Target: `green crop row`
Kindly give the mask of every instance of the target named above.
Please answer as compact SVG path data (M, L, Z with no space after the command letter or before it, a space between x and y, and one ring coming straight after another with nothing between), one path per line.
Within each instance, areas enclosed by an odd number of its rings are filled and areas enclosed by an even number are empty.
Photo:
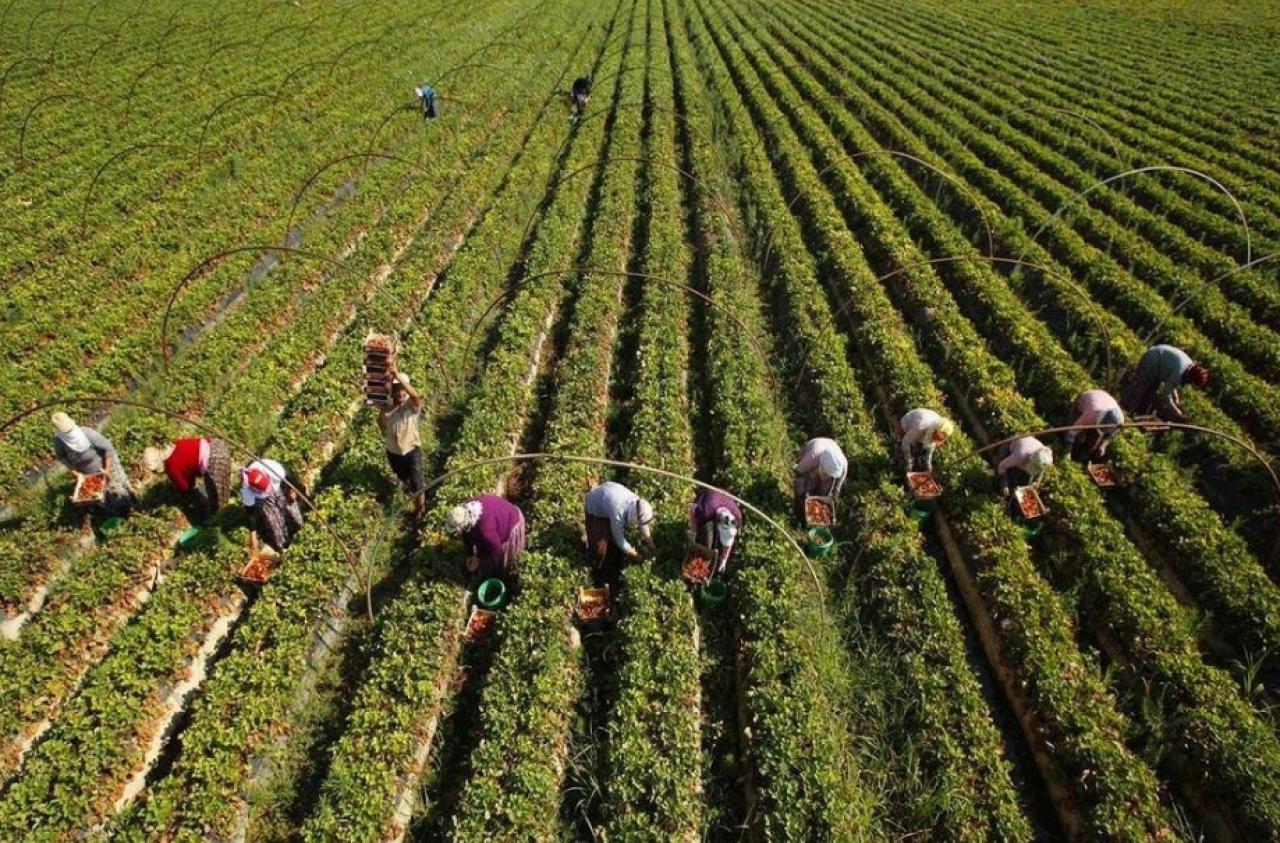
M604 832L610 840L697 840L702 823L698 629L689 593L675 575L683 545L676 541L660 543L658 559L624 570L616 640L621 662L616 672L616 701L605 729ZM630 384L630 396L616 412L627 419L616 447L621 458L680 474L693 474L693 451L688 390L689 349L689 302L686 292L666 281L640 280L634 361L622 360L616 378ZM648 108L643 154L647 161L639 211L645 223L640 268L643 273L686 284L690 265L685 241L681 175L671 167L676 159L676 127L671 105L673 86L663 4L650 1L647 28L649 59L644 98ZM639 472L624 481L653 504L660 523L678 525L684 520L689 487Z
M349 728L334 746L329 776L321 786L319 806L304 828L304 835L361 839L381 837L399 796L419 775L413 758L395 748L423 743L424 726L440 714L440 697L429 695L430 685L391 689L371 684L362 689L354 705ZM550 276L523 283L504 313L500 337L483 370L484 390L471 393L445 469L458 468L470 461L510 451L534 400L530 360L537 362L565 289L561 278ZM416 562L431 580L426 589L432 600L461 602L462 592L454 582L459 561L456 544L435 527L450 508L479 489L495 487L508 468L500 465L455 476L440 486ZM564 255L576 252L590 185L580 178L559 184L539 223L523 266L528 277L561 265ZM602 121L584 121L576 126L563 158L556 160L549 174L568 173L592 161L604 139ZM594 63L597 78L615 69L618 56L605 47L615 26L608 27L599 37L605 40ZM395 652L379 641L374 643L373 661L415 659L419 654ZM509 218L493 232L519 233L520 204L503 211ZM364 790L365 807L349 806L342 797L356 788ZM436 677L448 677L454 670L453 659L433 664ZM459 627L464 620L460 610L442 619L447 626ZM486 303L482 300L471 305L478 310Z
M452 831L453 840L472 840L482 835L498 839L557 840L562 789L570 751L572 716L583 678L575 637L561 633L570 622L582 550L578 529L582 516L582 495L600 473L593 465L551 462L533 469L533 501L529 508L530 546L545 552L543 564L521 577L529 592L503 615L515 631L539 625L546 630L539 638L523 641L503 636L495 653L491 678L481 693L478 743L468 758L468 774L462 785ZM564 343L555 362L550 410L540 451L604 457L611 365L622 306L623 278L589 271L580 276ZM625 54L617 76L606 142L602 146L587 239L580 258L582 265L614 273L628 268L640 165L634 160L639 154L643 115L641 107L646 59L644 44L646 9L637 3L627 29Z
M1015 684L1002 683L1010 693L1027 698L1035 712L1034 724L1023 722L1024 729L1052 762L1051 780L1070 794L1071 809L1089 836L1148 837L1166 827L1154 777L1123 745L1124 724L1096 668L1080 657L1064 607L1034 570L1021 537L990 494L990 477L978 462L951 459L973 447L959 431L939 458L939 475L948 491L945 504L950 522L961 537L988 616L999 618L997 658L1016 676ZM847 299L858 350L879 373L885 400L895 413L920 405L943 408L946 404L879 287L859 285ZM747 176L760 183L754 198L771 223L769 236L782 267L789 256L806 249L795 222L790 220L780 186L769 183L763 150L756 149L744 163ZM805 194L821 197L805 152L793 136L783 131L787 119L773 108L775 164L783 168L791 184L798 175L793 169L807 170ZM825 212L823 230L834 234L842 224L838 212ZM742 54L720 43L742 73ZM757 93L753 110L765 107ZM749 82L739 84L750 92Z
M1052 474L1048 487L1054 505L1071 516L1051 520L1057 538L1049 555L1053 559L1064 556L1058 573L1077 582L1084 592L1080 607L1099 629L1104 629L1137 674L1163 688L1181 717L1176 746L1165 748L1188 766L1196 786L1210 792L1222 805L1230 805L1240 827L1258 835L1275 833L1277 800L1271 795L1280 781L1273 781L1280 748L1269 728L1245 705L1228 676L1201 663L1188 614L1174 601L1140 555L1128 543L1121 526L1111 519L1082 470L1065 465ZM993 436L1006 436L1044 425L1017 394L1012 374L993 357L928 269L902 274L894 286L905 308L918 321L926 344ZM887 208L860 206L857 217L866 241L901 265L916 260ZM832 260L833 272L851 278L857 245L832 236L835 227L826 222L816 239L834 257L848 251L847 261ZM819 188L802 187L804 210L829 221L834 206ZM832 141L797 108L790 109L806 142L815 150ZM775 78L775 93L789 104L787 86ZM856 184L848 181L842 194L848 200L855 195ZM1065 555L1075 557L1068 567Z
M1120 443L1116 449L1136 480L1127 499L1140 524L1167 528L1154 531L1165 538L1171 562L1223 624L1224 629L1245 651L1274 650L1280 645L1280 595L1241 540L1191 490L1168 455L1151 453L1136 444ZM1046 327L1033 316L982 259L978 252L895 166L882 160L867 163L862 172L876 175L877 191L894 207L909 210L901 218L913 235L935 252L965 259L939 268L939 275L951 280L955 298L977 326L982 324L984 339L997 345L1001 359L1013 359L1020 374L1019 383L1056 416L1073 406L1075 397L1095 384L1057 343ZM847 148L866 148L875 144L857 122L828 102L803 78L795 80ZM841 173L836 173L836 196L855 197ZM847 217L857 217L863 212L856 201L845 201ZM808 54L816 71L825 69L820 53L816 49ZM902 262L920 259L907 254ZM828 79L840 78L832 69Z

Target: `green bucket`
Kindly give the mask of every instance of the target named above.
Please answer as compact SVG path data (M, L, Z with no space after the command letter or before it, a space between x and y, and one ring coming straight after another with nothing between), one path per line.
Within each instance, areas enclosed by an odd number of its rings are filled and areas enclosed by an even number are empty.
M728 588L724 581L720 580L712 580L698 588L698 597L699 601L703 606L710 607L718 606L724 602L728 594Z
M190 526L179 535L177 542L178 547L183 551L187 551L194 547L202 534L201 528L194 526Z
M98 535L103 538L108 538L111 533L123 526L124 522L123 518L117 516L113 516L104 520L98 527Z
M805 549L807 554L812 557L822 557L828 555L833 549L835 545L834 537L831 531L824 527L814 527L807 530Z
M492 610L498 608L505 602L507 591L504 583L500 579L491 578L483 581L479 586L476 593L477 600L481 607Z
M928 519L935 507L934 501L914 501L907 509L909 517L918 522L922 522Z

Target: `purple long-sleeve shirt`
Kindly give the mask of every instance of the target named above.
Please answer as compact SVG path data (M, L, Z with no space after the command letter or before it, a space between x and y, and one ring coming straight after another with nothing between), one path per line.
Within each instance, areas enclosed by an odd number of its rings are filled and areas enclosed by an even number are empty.
M721 492L713 490L706 490L697 497L689 509L689 526L695 536L700 535L706 524L715 522L717 510L722 508L730 511L740 529L743 522L742 514L738 504L733 498ZM722 567L732 553L732 544L720 549L718 561Z
M468 553L479 558L482 564L497 562L503 560L503 547L522 517L519 508L502 497L494 495L482 495L470 499L481 504L482 509L480 517L475 526L462 534L464 546Z

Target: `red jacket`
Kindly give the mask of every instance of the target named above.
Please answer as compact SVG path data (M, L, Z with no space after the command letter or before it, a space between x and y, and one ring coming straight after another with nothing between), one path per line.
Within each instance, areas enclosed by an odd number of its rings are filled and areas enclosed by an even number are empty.
M171 483L178 492L183 493L191 491L194 483L202 474L200 459L203 440L199 437L176 440L173 452L164 462L165 471Z

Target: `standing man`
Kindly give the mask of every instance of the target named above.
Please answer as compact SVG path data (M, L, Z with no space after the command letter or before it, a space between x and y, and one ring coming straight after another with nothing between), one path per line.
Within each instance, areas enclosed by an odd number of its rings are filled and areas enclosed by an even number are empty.
M54 412L50 418L56 432L53 442L54 457L70 470L81 475L94 475L106 472L108 477L104 507L109 514L126 514L134 504L134 494L127 475L112 442L93 428L81 427L64 412Z
M730 496L720 491L707 489L700 492L690 507L688 515L689 524L688 539L690 544L698 543L716 553L715 575L724 575L742 520L742 514L737 502Z
M1162 344L1149 348L1129 375L1122 390L1120 403L1127 412L1134 416L1148 415L1153 412L1163 421L1181 423L1187 420L1181 409L1178 387L1187 383L1203 388L1209 383L1210 377L1207 367L1194 362L1190 356L1177 347Z
M1092 425L1107 425L1105 427L1083 430L1069 430L1064 433L1064 445L1071 458L1081 462L1091 462L1100 461L1123 421L1123 413L1119 404L1108 392L1094 389L1081 393L1074 405L1075 420L1071 423L1075 426Z
M447 516L446 526L449 532L460 535L467 553L466 569L472 576L472 585L489 578L499 577L513 590L519 586L518 560L524 549L526 536L526 524L522 511L515 505L498 495L479 495L452 509Z
M628 529L638 530L643 545L649 553L655 550L650 528L655 516L651 504L626 487L616 482L608 481L598 485L588 492L585 498L585 524L589 561L594 570L610 573L619 566L619 555L632 560L639 558L639 552L626 537Z
M408 375L392 370L393 382L391 396L392 408L380 410L378 424L384 435L388 460L391 468L407 493L414 500L414 518L420 518L424 512L425 502L422 457L419 429L419 423L422 407L421 396L412 388Z
M294 491L285 483L286 473L279 461L265 459L254 462L242 471L242 504L250 510L250 547L256 552L260 539L279 555L283 552L303 525L303 519Z
M803 523L805 500L809 495L838 496L846 477L848 466L847 459L838 443L829 438L821 437L809 440L802 449L798 462L794 465L794 500L796 513Z
M230 501L230 453L225 443L215 438L181 438L164 449L149 447L144 450L143 458L144 466L152 473L164 471L175 490L181 495L197 490L196 480L203 480L203 498L207 514L213 514Z

